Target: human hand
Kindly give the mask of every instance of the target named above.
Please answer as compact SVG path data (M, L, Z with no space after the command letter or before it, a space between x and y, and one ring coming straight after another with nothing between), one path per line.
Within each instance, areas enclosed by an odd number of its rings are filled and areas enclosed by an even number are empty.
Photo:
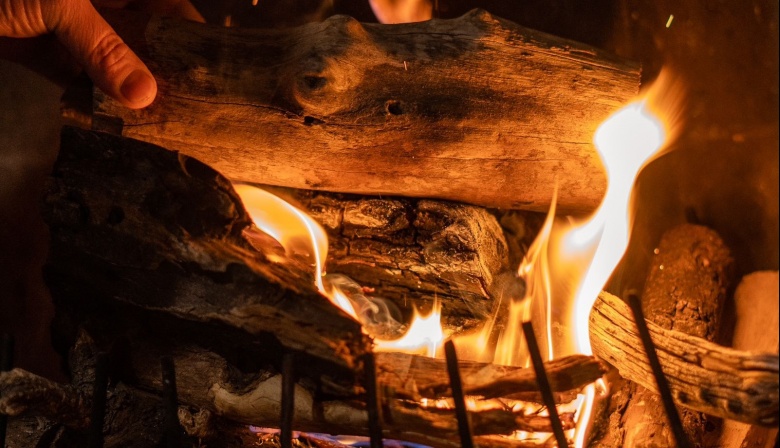
M52 34L65 49L77 64L81 66L97 87L129 108L142 108L147 106L156 98L157 84L147 67L130 49L99 14L89 0L0 0L0 54L12 54L17 59L41 57L39 45L28 45L22 39ZM165 15L174 15L197 21L204 20L188 0L102 0L97 2L98 6L125 7L130 3L149 12ZM32 52L37 54L19 54Z

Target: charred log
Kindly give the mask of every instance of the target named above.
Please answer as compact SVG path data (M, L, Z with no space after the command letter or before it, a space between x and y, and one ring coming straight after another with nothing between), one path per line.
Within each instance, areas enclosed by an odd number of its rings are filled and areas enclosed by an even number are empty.
M371 288L379 296L397 303L408 318L413 304L419 308L429 308L434 298L444 305L444 316L450 327L468 327L483 320L494 311L494 299L502 287L501 274L509 269L507 241L497 219L484 208L442 201L358 197L300 190L273 190L299 205L324 227L329 237L329 254L326 271L347 275L365 287Z

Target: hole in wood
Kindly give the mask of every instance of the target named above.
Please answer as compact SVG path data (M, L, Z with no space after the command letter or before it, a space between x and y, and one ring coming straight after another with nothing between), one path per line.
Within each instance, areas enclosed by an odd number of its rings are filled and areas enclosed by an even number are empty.
M303 78L304 85L311 90L317 90L323 88L327 82L327 79L324 77L312 75L308 75Z
M385 108L387 113L393 115L400 115L404 114L403 102L396 100L390 100L386 102Z
M110 209L107 220L108 224L113 225L118 225L124 220L125 216L123 209L120 207L114 206Z
M323 121L311 116L306 115L308 116L304 116L304 120L303 121L304 125L309 126L316 124L321 124L324 122Z

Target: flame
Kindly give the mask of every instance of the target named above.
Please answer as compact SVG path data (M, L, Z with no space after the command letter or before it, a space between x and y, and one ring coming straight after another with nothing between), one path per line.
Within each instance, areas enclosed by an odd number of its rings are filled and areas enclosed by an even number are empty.
M328 250L328 241L326 232L316 221L304 212L270 192L249 184L233 183L234 189L241 199L255 226L279 242L288 255L301 255L307 257L313 264L315 275L315 284L319 292L347 314L363 325L363 330L372 336L378 351L399 351L411 353L425 353L433 357L445 339L441 324L441 304L436 301L431 312L425 315L416 313L408 329L400 338L390 337L399 333L402 325L393 319L386 303L381 299L366 296L359 285L347 277L337 274L326 274L324 268Z
M234 189L241 199L254 224L262 231L271 236L282 245L288 255L296 254L305 256L311 260L315 268L315 283L320 291L326 290L322 278L324 274L324 261L327 257L328 247L327 235L320 225L304 212L278 197L266 191L251 185L239 183L233 183Z
M520 324L529 320L542 323L534 328L544 328L545 334L538 339L548 359L579 353L592 355L588 325L589 314L599 294L623 256L628 246L633 218L632 197L633 186L642 168L660 155L663 149L676 134L682 96L680 87L664 72L643 97L623 107L601 124L594 135L594 143L605 167L608 183L606 194L598 209L584 221L555 220L555 195L542 230L518 269L518 277L525 281L525 293L519 298L515 289L506 288L509 311L507 325L500 333L493 357L495 363L513 365L528 365ZM365 325L367 315L372 318L378 312L376 303L356 292L345 293L345 288L323 281L323 265L327 252L327 240L324 231L303 212L262 190L237 185L237 189L257 226L278 240L288 252L303 252L313 256L318 288L335 304ZM424 316L417 313L405 336L392 340L375 337L377 351L424 352L434 357L445 337L440 323L441 305L437 302L430 313ZM572 405L576 408L577 429L569 433L577 448L584 447L596 397L606 393L607 385L601 381L588 386ZM459 352L472 355L463 358L485 360L499 313L497 309L495 316L476 332L455 338ZM549 435L524 433L524 437L545 440Z
M633 216L632 196L634 183L642 169L661 154L675 129L680 97L676 85L670 84L669 73L664 73L643 97L621 108L599 126L594 136L594 143L605 167L608 183L605 195L598 209L587 220L560 223L548 234L542 234L539 238L549 238L549 255L548 266L535 267L534 277L549 269L549 274L553 280L545 285L556 298L553 306L563 317L559 323L569 336L550 340L556 345L555 356L564 356L576 353L592 355L589 331L589 315L599 293L604 287L625 253L630 239ZM596 397L606 393L606 383L600 382L587 386L583 392L577 414L577 428L574 434L575 447L584 447ZM672 107L662 113L663 106ZM530 299L540 301L539 297L534 296ZM674 103L666 102L671 97Z
M445 338L441 323L441 305L438 300L434 302L432 310L426 315L421 315L415 310L415 315L411 323L407 332L399 339L391 340L375 339L375 351L394 352L401 352L417 354L421 353L431 357L435 357Z
M370 6L379 22L386 24L393 24L419 22L432 19L433 6L430 0L369 0Z

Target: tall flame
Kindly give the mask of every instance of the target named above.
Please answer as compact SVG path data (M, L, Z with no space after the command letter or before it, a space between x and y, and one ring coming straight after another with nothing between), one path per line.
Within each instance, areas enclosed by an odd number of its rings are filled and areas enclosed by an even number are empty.
M643 167L657 157L676 129L680 98L679 85L670 84L668 74L662 73L646 95L622 108L602 123L595 133L594 142L605 167L608 183L604 199L592 216L582 222L555 220L555 198L542 230L516 272L526 285L524 294L511 286L518 281L514 277L508 280L507 297L499 297L509 308L507 325L500 333L493 357L493 362L512 365L528 365L520 324L530 320L540 324L533 327L545 329L538 339L548 359L579 353L592 355L588 328L589 314L601 290L622 258L628 246L633 216L631 206L633 185ZM302 252L311 255L315 267L317 288L335 304L361 323L375 337L376 349L386 351L424 352L433 357L445 337L440 324L441 308L437 302L428 316L417 315L404 336L393 340L385 339L371 329L390 320L396 330L401 325L391 319L384 320L380 302L365 296L353 281L335 276L323 277L324 260L327 254L327 237L321 227L303 212L269 193L254 187L238 184L236 188L257 226L280 242L287 252ZM459 352L472 355L463 358L485 360L499 314L499 310L478 332L456 338ZM577 428L573 435L578 448L584 447L598 386L605 389L603 382L587 386L578 400Z

